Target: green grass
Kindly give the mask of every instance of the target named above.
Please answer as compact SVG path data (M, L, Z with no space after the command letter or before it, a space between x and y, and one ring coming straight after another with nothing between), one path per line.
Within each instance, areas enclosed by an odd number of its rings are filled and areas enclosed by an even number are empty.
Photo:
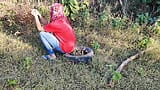
M18 88L24 90L63 90L61 89L70 90L114 90L159 90L160 86L160 49L158 48L145 53L135 60L128 65L122 72L122 78L118 81L115 82L115 87L111 88L107 86L108 81L111 77L112 72L109 67L111 65L116 69L124 60L140 51L141 49L137 47L137 40L141 40L145 36L137 31L132 30L128 29L123 30L119 29L103 28L99 30L93 30L87 29L81 31L82 27L74 27L76 32L77 40L77 45L83 45L88 46L94 49L95 55L91 64L87 65L82 63L76 64L71 63L64 57L60 55L55 61L51 62L41 59L41 57L45 52L38 38L38 33L33 25L26 25L27 27L24 25L21 26L19 23L13 24L17 27L4 27L7 21L3 20L4 21L0 21L0 78L0 90L14 89ZM155 47L160 45L160 37L152 37L153 41L148 47ZM14 33L19 26L21 31L29 32L15 37ZM7 7L6 5L3 9L5 10Z

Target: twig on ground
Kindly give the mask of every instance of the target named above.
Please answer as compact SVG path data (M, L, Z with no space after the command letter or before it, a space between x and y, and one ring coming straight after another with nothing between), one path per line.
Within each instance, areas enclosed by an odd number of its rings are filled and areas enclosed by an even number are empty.
M145 53L146 52L154 49L158 47L153 47L155 48L149 48L138 53L130 57L123 61L121 65L116 69L116 72L120 72L119 73L123 70L125 66L127 66L129 62L133 61L135 59L139 56ZM111 81L110 79L108 86L110 87L114 87L114 82L111 77Z

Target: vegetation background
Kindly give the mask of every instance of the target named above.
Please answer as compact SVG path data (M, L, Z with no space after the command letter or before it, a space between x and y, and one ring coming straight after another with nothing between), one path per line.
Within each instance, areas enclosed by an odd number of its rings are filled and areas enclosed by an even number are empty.
M159 49L160 41L160 0L53 0L0 0L0 90L159 90L160 88L160 47ZM59 2L63 4L65 8L65 13L74 29L76 34L77 40L77 46L86 46L91 47L94 51L94 56L91 63L89 64L80 63L76 64L71 62L67 59L61 55L54 61L46 61L40 58L45 52L40 42L37 30L36 29L34 19L30 13L32 8L37 8L43 16L49 20L49 6L55 2ZM125 60L131 56L141 51L148 49L149 48L155 48L155 49L145 52L145 54L141 55L133 61L120 73L115 73L116 68ZM115 83L115 87L108 87L109 79L113 79Z

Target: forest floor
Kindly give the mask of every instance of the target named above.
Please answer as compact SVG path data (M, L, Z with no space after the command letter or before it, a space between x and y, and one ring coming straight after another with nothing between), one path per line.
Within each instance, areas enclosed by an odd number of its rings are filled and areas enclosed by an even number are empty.
M102 30L83 30L79 27L74 27L77 39L77 45L79 46L83 45L88 46L94 49L94 56L90 64L85 64L81 63L77 64L72 63L67 59L61 55L58 55L57 59L53 61L46 61L40 58L45 52L40 42L38 34L35 27L33 23L30 26L30 23L26 24L17 24L14 11L15 10L15 5L10 3L0 3L0 9L1 13L0 18L1 18L0 25L0 90L160 90L160 48L155 49L147 52L136 59L130 63L124 69L121 74L122 74L122 79L115 81L115 85L114 88L111 88L107 85L112 74L112 68L115 69L125 60L129 57L139 52L141 50L136 47L135 41L143 37L144 36L136 31L130 30L126 30L102 28ZM159 40L160 42L160 37L152 37L158 43L154 45L160 45ZM17 35L18 30L21 34Z

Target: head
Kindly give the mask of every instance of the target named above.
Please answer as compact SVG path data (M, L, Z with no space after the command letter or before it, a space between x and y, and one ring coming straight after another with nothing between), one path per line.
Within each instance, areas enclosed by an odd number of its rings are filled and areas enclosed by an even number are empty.
M64 17L64 10L63 6L59 3L55 3L53 4L52 4L50 13L51 19L50 17L51 21L57 20L55 19L59 19L63 17Z

